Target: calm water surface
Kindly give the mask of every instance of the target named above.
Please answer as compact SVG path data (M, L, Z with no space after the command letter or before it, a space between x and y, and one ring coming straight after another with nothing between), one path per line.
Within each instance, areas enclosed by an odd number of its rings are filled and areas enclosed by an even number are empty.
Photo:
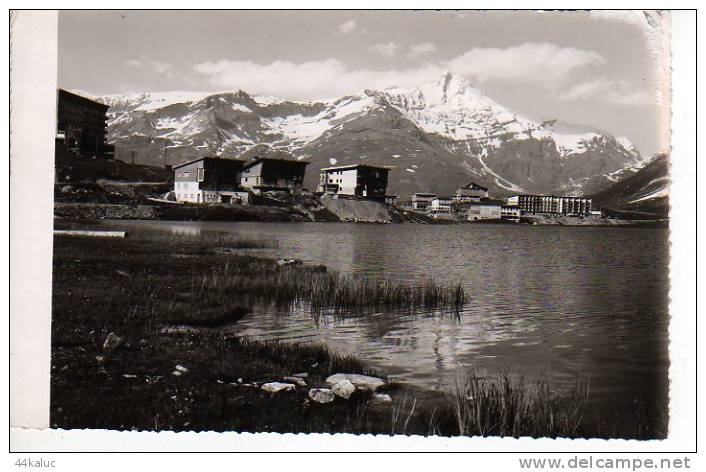
M268 254L294 257L344 272L408 282L429 279L451 284L462 281L470 300L459 317L429 312L375 313L369 316L314 321L306 311L283 315L267 310L252 313L235 327L242 334L260 338L324 343L340 353L349 353L392 374L399 379L425 388L444 389L466 370L547 379L558 387L588 380L593 401L617 413L640 401L665 407L668 361L668 229L589 227L535 227L523 225L373 225L321 223L117 222L104 223L116 226L133 226L197 234L208 230L276 240L279 246Z

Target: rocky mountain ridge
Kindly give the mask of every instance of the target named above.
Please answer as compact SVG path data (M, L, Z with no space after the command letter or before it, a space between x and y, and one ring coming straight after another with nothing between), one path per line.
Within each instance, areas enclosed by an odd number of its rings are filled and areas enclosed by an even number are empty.
M572 127L555 120L538 122L515 113L488 97L462 77L446 74L434 82L410 89L367 90L357 94L324 101L298 102L251 95L243 91L218 93L182 92L103 96L95 98L109 105L109 141L116 145L116 157L129 162L134 157L137 163L156 165L173 164L206 155L246 159L255 156L286 156L310 162L305 183L310 188L315 188L320 167L358 163L388 166L390 170L389 192L405 198L415 191L451 193L460 185L473 181L487 186L496 197L516 193L554 193L583 195L595 193L636 172L645 163L636 148L625 138L617 138L604 131L585 127Z

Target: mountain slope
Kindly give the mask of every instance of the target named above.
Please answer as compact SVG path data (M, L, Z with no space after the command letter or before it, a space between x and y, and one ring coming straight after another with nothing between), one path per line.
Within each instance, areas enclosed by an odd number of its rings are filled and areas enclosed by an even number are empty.
M668 199L669 189L669 159L667 154L657 154L638 172L623 179L611 186L593 195L594 204L601 208L640 213L645 213L662 217L667 217L669 212L669 203Z
M619 178L634 173L643 159L626 139L614 137L604 131L572 127L553 121L537 122L514 113L486 96L463 78L446 74L436 81L411 89L368 90L358 94L321 102L296 102L254 97L242 91L214 94L183 92L97 97L110 106L109 140L116 145L116 158L132 161L147 164L173 164L204 155L245 158L256 155L288 155L311 162L305 183L311 189L317 184L319 168L337 164L366 163L391 167L389 191L404 197L416 191L450 193L459 185L474 180L489 187L494 195L503 196L513 193L545 193L590 194L607 187Z

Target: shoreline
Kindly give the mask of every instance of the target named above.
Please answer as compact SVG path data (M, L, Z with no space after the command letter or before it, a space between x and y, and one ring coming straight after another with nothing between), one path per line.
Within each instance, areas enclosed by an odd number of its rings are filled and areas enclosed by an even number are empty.
M281 207L261 205L237 206L203 206L171 204L140 204L57 202L54 206L54 216L58 219L76 220L89 219L179 221L202 221L304 223L309 222L372 224L398 224L403 223L441 225L485 225L489 224L579 227L642 227L669 228L669 219L639 220L617 219L586 219L571 217L523 217L521 222L511 222L504 220L469 221L452 219L434 219L425 214L391 208L389 221L342 219L325 209L314 211L291 207Z

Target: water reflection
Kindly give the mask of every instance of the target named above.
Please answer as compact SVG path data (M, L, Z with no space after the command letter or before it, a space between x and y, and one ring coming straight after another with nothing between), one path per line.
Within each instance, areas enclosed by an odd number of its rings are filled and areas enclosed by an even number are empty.
M199 226L187 225L189 226L181 225L170 225L168 228L171 233L175 235L186 236L201 236L201 227Z

